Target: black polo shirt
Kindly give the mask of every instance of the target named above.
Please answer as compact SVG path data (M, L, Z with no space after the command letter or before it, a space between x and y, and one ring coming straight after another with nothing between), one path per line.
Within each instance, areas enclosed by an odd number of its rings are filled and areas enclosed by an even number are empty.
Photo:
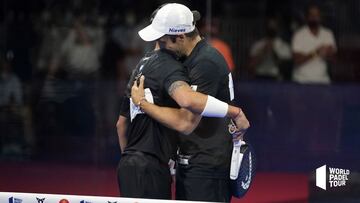
M184 155L190 155L191 157L189 161L191 168L188 175L216 177L220 176L228 179L232 150L232 138L228 132L228 125L230 120L227 118L216 118L202 117L198 126L191 135L186 136L184 135L180 136L180 153ZM208 44L205 40L201 40L195 47L188 58L183 62L189 73L190 83L195 91L210 95L229 104L232 99L229 86L229 82L232 89L232 79L229 79L231 76L224 58L217 50Z
M169 96L168 91L171 84L176 81L182 81L189 82L186 70L181 63L175 60L174 56L171 52L164 50L157 50L149 53L140 61L132 75L128 85L127 95L123 102L121 114L129 119L129 123L126 134L128 139L127 145L124 151L126 153L133 151L139 151L156 156L162 163L167 164L170 158L173 158L177 149L177 132L169 129L144 113L137 114L131 121L131 110L133 113L137 111L132 110L129 92L134 80L141 75L145 76L144 88L150 90L155 104L161 106L180 108L179 107L176 102Z

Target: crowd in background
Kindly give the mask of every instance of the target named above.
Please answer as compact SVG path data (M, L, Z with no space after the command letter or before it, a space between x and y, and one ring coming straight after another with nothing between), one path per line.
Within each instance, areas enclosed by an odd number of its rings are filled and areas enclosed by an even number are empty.
M0 17L0 107L1 157L25 158L30 157L44 149L51 151L53 146L70 142L68 138L62 143L53 137L67 137L73 139L74 145L79 142L78 137L88 137L88 143L96 142L100 150L106 150L110 143L116 146L115 126L120 104L120 99L124 91L129 74L146 51L152 50L153 45L142 41L137 34L138 30L148 24L148 15L164 1L66 1L13 1L1 0L2 9ZM359 62L349 63L349 58L341 58L336 61L336 53L343 54L337 45L338 39L331 26L326 29L325 39L319 41L327 42L314 51L304 45L308 41L301 32L303 22L305 27L310 25L313 17L321 27L320 16L326 24L326 3L319 4L318 10L306 14L306 7L300 5L302 20L294 18L284 20L280 7L269 6L268 1L246 1L241 6L251 5L258 8L265 8L260 16L255 11L249 14L244 12L244 19L262 19L257 21L250 20L253 30L235 30L244 27L242 16L236 15L234 19L227 11L233 11L230 5L239 5L234 1L226 1L220 9L217 3L213 2L214 18L206 18L206 0L195 3L185 2L189 7L200 10L204 19L199 25L200 31L224 56L237 81L294 81L298 83L330 84L334 81L359 81ZM340 67L353 66L350 77L341 77L343 72L329 65ZM304 67L304 57L315 57L309 66L321 67L314 72L314 68ZM293 4L287 3L289 10L293 9ZM298 53L308 53L309 56L299 56ZM246 36L237 33L251 33ZM277 8L281 14L274 12ZM96 139L100 136L107 139ZM341 59L347 62L341 64ZM315 75L319 77L310 78Z

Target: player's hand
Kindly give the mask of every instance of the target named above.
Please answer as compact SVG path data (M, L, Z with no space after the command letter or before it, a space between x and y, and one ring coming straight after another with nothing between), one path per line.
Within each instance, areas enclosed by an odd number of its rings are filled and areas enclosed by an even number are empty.
M135 80L131 89L131 98L134 104L137 105L140 101L142 99L145 97L144 88L144 84L145 76L142 75L139 80L139 85L137 84L137 80Z
M236 130L233 137L234 140L242 140L244 135L249 127L250 127L250 124L243 111L241 110L239 114L233 120L236 126Z

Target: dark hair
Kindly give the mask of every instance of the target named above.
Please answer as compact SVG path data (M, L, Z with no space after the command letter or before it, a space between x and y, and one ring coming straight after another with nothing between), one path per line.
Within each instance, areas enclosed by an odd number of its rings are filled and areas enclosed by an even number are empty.
M188 33L185 33L185 36L189 38L193 39L198 36L200 35L198 34L200 34L198 29L196 26L195 29L192 31Z

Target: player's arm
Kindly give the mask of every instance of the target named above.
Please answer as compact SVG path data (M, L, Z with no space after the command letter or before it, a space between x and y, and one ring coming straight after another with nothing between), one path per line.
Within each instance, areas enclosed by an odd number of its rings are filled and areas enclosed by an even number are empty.
M140 108L147 114L162 124L170 128L187 135L191 133L197 126L201 119L201 115L193 113L188 110L184 108L177 108L161 107L154 104L150 103L145 100L141 100L139 103Z
M123 152L127 145L127 140L128 142L126 135L127 125L129 114L129 98L126 96L124 96L123 99L121 106L120 114L118 120L116 124L118 139L121 152Z
M189 85L185 82L181 81L176 81L171 85L169 89L169 93L174 100L182 107L194 113L201 114L201 116L210 117L223 117L227 116L234 120L237 127L239 131L245 132L250 126L249 122L246 117L241 108L230 105L215 98L209 95L201 94L203 93L193 91Z
M144 90L143 86L144 82L144 77L141 77L140 80L139 87L135 82L131 90L132 100L134 104L141 107L142 111L165 126L187 135L191 133L197 126L201 119L201 115L193 113L185 108L177 108L163 107L147 102L144 97Z
M157 106L146 101L144 97L143 82L144 84L144 76L141 76L139 86L134 82L131 93L133 102L137 105L150 116L165 125L181 132L188 134L195 129L202 116L211 117L223 117L227 116L233 119L240 130L245 130L249 127L249 123L241 109L230 105L215 98L192 90L190 86L185 81L176 81L171 84L168 90L169 94L183 109L175 109Z
M232 106L213 97L209 95L201 94L203 93L193 91L187 83L183 81L176 81L170 86L169 90L169 94L181 107L189 110L194 113L200 114L207 117L223 117L227 116L231 118L235 119L241 111L241 109L237 107Z
M127 118L124 116L120 115L116 124L118 139L121 152L123 152L127 144L126 132L127 124Z

